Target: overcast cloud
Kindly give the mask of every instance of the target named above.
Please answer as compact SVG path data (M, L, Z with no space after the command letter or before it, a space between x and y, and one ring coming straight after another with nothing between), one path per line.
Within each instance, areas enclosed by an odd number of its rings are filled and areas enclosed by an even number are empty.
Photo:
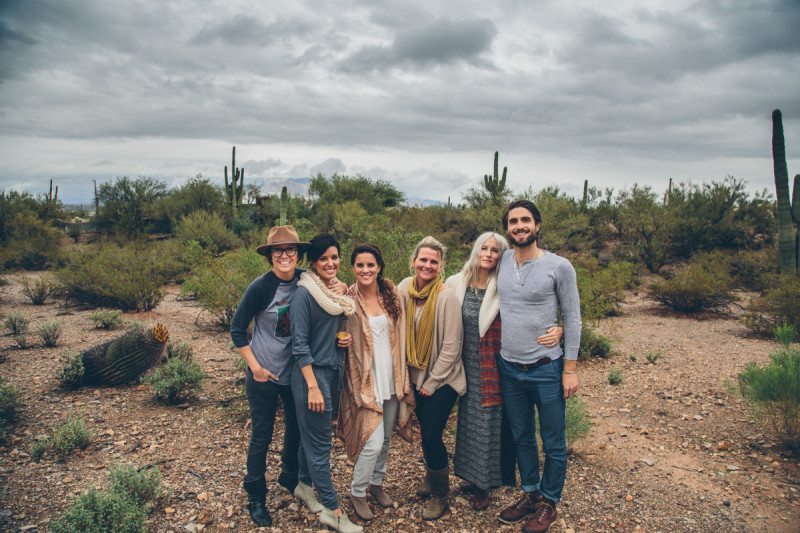
M554 185L576 192L587 177L593 185L623 187L638 182L662 189L669 178L699 182L732 175L746 179L753 189L771 188L771 109L783 109L790 172L800 172L800 3L796 0L747 0L575 2L500 0L423 2L279 0L264 3L220 1L129 2L109 0L7 0L0 7L0 189L43 190L53 177L64 200L90 199L91 180L105 181L121 175L149 175L177 185L198 172L220 181L233 144L249 178L302 177L318 172L363 173L391 181L410 196L454 200L491 168L493 151L499 150L514 190Z

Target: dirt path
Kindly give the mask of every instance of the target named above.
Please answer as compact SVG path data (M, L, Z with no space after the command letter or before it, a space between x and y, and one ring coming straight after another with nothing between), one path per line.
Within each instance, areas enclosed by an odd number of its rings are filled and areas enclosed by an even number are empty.
M800 473L797 462L781 452L769 427L755 422L747 407L731 391L737 373L748 361L765 361L774 343L748 338L734 317L709 317L702 321L662 314L647 298L631 294L621 316L601 322L599 330L612 337L618 356L581 365L582 396L588 403L594 426L589 436L574 446L559 520L552 531L797 531L800 520ZM0 375L23 389L21 419L14 429L13 445L0 451L0 530L45 530L48 522L69 505L73 495L107 481L107 466L120 462L158 464L171 495L165 506L150 515L150 531L250 530L241 486L248 435L240 372L235 371L227 334L216 329L193 302L177 300L177 287L168 287L165 299L153 312L126 315L126 320L161 321L169 327L173 338L191 342L209 377L201 396L180 409L156 405L146 387L87 389L69 393L59 389L55 375L58 356L64 350L81 350L118 333L94 330L87 311L65 310L54 304L36 307L25 302L15 279L10 286L0 289L0 312L18 309L31 319L33 329L44 320L58 319L66 330L62 347L14 349L11 337L0 337L0 347L8 357L0 365ZM422 523L413 487L423 473L419 448L396 439L391 450L387 490L400 505L376 518L367 530L517 531L520 526L501 526L495 515L517 496L507 487L494 492L491 508L480 514L473 512L464 498L453 494L451 512L435 524ZM60 464L47 459L33 464L28 456L32 442L70 413L82 414L97 436L89 448ZM314 531L319 523L301 510L279 486L268 495L278 531ZM333 473L342 502L346 500L351 471L338 442L332 454ZM606 377L611 366L623 370L624 384L611 387ZM646 363L647 352L663 352L654 365ZM271 472L277 471L277 453L270 456ZM272 449L280 448L280 422Z

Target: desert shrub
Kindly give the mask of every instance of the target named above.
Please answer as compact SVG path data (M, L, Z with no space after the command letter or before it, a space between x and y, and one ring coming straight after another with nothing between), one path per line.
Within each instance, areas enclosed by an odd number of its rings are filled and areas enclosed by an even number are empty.
M658 201L657 195L648 187L640 187L635 184L631 190L620 193L618 201L619 207L619 224L624 243L631 248L651 273L657 273L670 257L671 238L676 224L676 218L667 205Z
M690 263L678 270L672 278L654 283L650 288L650 293L653 298L663 305L680 312L691 313L703 311L721 311L733 300L730 287L730 279L726 272L718 268L711 268L708 264Z
M143 378L143 381L149 384L153 387L156 399L169 404L177 403L188 395L202 389L202 383L205 378L201 365L193 359L186 360L179 358L171 358L163 365L155 369Z
M609 385L620 385L623 381L623 377L621 369L617 368L612 368L609 372L607 377Z
M800 453L800 349L784 348L770 355L770 361L765 367L759 367L754 363L750 363L739 375L739 383L742 394L757 410L765 412L771 419L778 433L785 444L796 452Z
M596 260L584 258L579 260L575 265L581 306L581 315L583 319L591 320L619 314L621 305L625 296L625 290L633 287L636 282L636 267L633 263L624 261L612 262L606 268L601 268Z
M215 317L221 326L228 328L244 291L253 280L265 272L268 266L267 261L253 250L243 249L228 253L221 257L212 258L204 254L197 243L190 243L187 247L187 258L192 267L192 274L182 286L182 294L193 294L205 310Z
M120 310L104 309L98 309L92 313L91 318L92 321L98 329L114 329L123 325L122 313Z
M138 243L122 247L106 242L87 252L74 256L66 267L57 271L56 275L63 287L66 300L70 303L92 307L104 306L127 310L145 311L154 308L163 298L161 287L181 270L182 266L168 254L164 254L162 246Z
M522 195L531 198L542 214L544 222L542 233L542 243L545 248L555 251L571 250L575 251L591 249L592 245L592 229L589 223L589 216L581 207L577 200L563 192L557 187L546 187L534 195L531 190Z
M6 317L4 321L4 326L12 336L24 335L28 332L29 326L29 321L20 311L11 311Z
M195 211L184 216L177 225L176 236L181 243L186 244L191 241L195 241L204 249L214 254L227 251L238 246L239 241L235 234L227 228L220 214L203 211Z
M75 389L80 388L83 383L85 369L84 368L82 355L79 353L65 353L59 359L59 364L58 377L62 386L69 389Z
M770 247L759 250L744 250L734 253L731 264L731 270L734 286L749 290L760 292L776 286L779 278L777 255L775 248Z
M51 532L56 533L103 533L107 532L134 533L145 533L147 514L143 506L130 496L111 491L99 491L95 488L90 488L87 492L77 497L70 508L51 525Z
M659 350L660 351L648 351L646 355L646 359L649 365L650 364L656 364L657 361L663 356L663 352Z
M745 313L742 318L744 325L753 333L766 336L772 335L776 327L785 324L791 325L800 331L800 277L792 275L781 276L778 285L768 290L761 296L751 300Z
M46 347L54 347L58 345L62 332L61 324L57 321L50 321L39 325L38 329L38 333L43 342Z
M153 504L159 500L161 496L161 476L158 469L140 469L130 465L115 465L110 470L110 491L122 495L126 495L132 498L142 506L148 506Z
M32 212L19 212L12 215L8 222L9 234L7 240L0 239L0 265L11 268L15 267L33 270L39 270L59 263L62 255L59 244L63 233L48 222L40 219Z
M788 347L788 345L795 341L797 337L797 329L794 325L790 324L783 324L776 327L774 331L774 336L776 341L782 344L783 346Z
M49 439L40 437L35 440L31 447L30 452L30 456L33 461L39 463L44 456L49 446Z
M170 220L174 222L193 212L202 210L206 212L223 214L229 211L230 202L227 201L223 189L206 178L199 175L179 187L168 191L167 195L160 201L158 209L161 213L160 218Z
M15 335L14 338L17 344L17 348L24 349L31 348L32 344L29 337L25 333L20 335Z
M100 203L100 208L94 220L95 225L100 232L121 234L129 238L153 231L166 229L167 222L163 217L158 208L161 200L166 194L166 185L162 182L149 178L142 177L135 179L123 177L112 182L104 183L98 187L98 196Z
M49 450L53 452L63 461L72 451L77 449L84 450L90 443L92 439L92 434L83 419L78 416L69 416L66 421L58 424L54 427L52 436L50 440Z
M43 305L49 298L55 294L56 290L56 286L52 280L48 277L44 275L32 280L26 277L21 277L22 290L23 294L28 297L33 305Z
M177 358L186 361L193 359L193 349L191 345L185 341L174 342L170 341L167 345L167 359Z
M5 444L7 440L11 426L13 425L17 418L17 414L19 403L19 389L6 383L4 379L0 376L0 444Z
M579 397L573 396L566 401L565 424L565 432L567 444L570 447L578 440L585 437L589 432L592 426L585 401Z
M579 358L584 359L591 357L597 357L604 358L610 355L612 348L611 339L595 332L594 329L585 323L582 328L580 345L579 350Z

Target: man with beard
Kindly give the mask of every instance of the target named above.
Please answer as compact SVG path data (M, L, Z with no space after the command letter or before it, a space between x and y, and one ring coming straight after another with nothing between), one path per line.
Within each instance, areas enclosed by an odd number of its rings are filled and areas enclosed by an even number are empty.
M575 271L569 261L540 247L541 213L530 200L518 200L508 205L501 217L511 246L502 256L498 274L498 288L501 323L501 356L498 360L504 405L515 443L524 494L512 505L501 512L499 518L502 523L512 523L528 518L522 530L526 533L545 532L557 517L556 505L560 500L566 476L567 458L565 431L565 401L578 389L577 360L581 329L580 306ZM559 345L548 347L538 343L536 338L557 322L559 310L564 320L564 351ZM544 468L540 476L534 421L534 405L537 411L545 457Z

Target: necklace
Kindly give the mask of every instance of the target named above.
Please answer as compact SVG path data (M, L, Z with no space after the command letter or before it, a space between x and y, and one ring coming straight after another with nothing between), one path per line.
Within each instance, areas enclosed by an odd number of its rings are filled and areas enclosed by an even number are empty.
M521 276L521 271L525 264L521 266L517 266L516 260L514 260L515 271L517 280L521 286L525 286L525 284L530 274L533 269L535 262L539 260L544 254L544 250L539 250L536 256L532 259L528 261L528 270L523 279Z

